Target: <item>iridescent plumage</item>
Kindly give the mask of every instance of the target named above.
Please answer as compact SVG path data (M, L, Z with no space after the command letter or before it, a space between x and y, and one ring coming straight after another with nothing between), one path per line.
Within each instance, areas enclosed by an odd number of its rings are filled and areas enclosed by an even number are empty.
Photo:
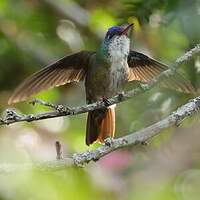
M44 90L65 84L71 82L85 80L86 96L87 104L111 97L123 91L124 88L128 81L132 81L136 80L145 82L149 81L163 71L168 69L167 66L141 53L130 50L130 42L127 34L132 25L125 28L117 26L111 27L108 31L103 42L97 52L87 51L83 51L69 55L37 72L27 79L15 90L8 103L10 104L26 100L30 96ZM108 107L108 108L91 111L88 114L86 133L86 144L89 145L98 140L102 143L107 136L114 137L115 127L115 114L114 107ZM165 85L171 85L175 88L183 92L190 93L194 91L190 83L177 73L175 77L164 81Z

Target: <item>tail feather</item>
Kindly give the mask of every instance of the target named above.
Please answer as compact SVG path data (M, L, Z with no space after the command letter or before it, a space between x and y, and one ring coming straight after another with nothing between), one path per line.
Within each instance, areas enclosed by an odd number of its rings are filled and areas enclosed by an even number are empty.
M96 141L103 143L106 138L109 137L114 137L115 127L115 111L113 107L109 107L109 108L99 110L91 111L88 114L87 124L86 133L86 144L89 145Z

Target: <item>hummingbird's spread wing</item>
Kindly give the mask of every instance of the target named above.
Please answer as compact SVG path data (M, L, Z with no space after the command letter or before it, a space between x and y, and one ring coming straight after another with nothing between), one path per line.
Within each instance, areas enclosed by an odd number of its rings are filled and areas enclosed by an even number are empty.
M130 69L129 74L129 81L137 80L140 81L147 82L157 76L162 72L168 69L168 66L157 61L141 53L134 51L130 51L128 58L128 64ZM168 78L162 81L162 85L172 88L174 88L182 92L189 93L194 93L194 90L190 82L185 79L181 74L177 73L175 75Z
M70 82L77 82L83 79L84 79L86 73L90 58L95 52L87 51L82 51L77 53L66 56L61 59L37 72L31 76L26 79L14 92L12 96L10 98L8 102L8 104L10 104L26 100L26 99L32 95L44 90L58 86L63 85Z

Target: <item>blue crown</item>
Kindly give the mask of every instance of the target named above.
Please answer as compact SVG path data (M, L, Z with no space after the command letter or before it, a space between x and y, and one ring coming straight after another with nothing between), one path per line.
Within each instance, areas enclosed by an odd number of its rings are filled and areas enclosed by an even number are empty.
M111 33L117 31L115 32L119 31L122 31L123 28L119 26L114 26L108 29L108 33Z

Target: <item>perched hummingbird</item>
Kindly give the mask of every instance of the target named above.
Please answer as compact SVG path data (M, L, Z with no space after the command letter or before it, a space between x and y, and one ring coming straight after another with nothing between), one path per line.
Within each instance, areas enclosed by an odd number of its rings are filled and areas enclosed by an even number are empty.
M61 59L37 72L23 82L14 92L8 102L10 104L26 100L30 96L44 90L65 84L71 82L77 82L85 79L86 99L88 104L105 99L106 99L123 92L125 85L130 81L136 80L145 82L149 81L160 73L168 68L167 66L141 53L131 50L130 49L130 40L128 37L128 32L133 27L132 23L125 28L118 26L114 26L109 28L105 37L99 48L96 52L92 51L81 51L77 53L65 56ZM89 145L96 141L103 142L106 137L114 137L115 127L115 111L114 105L106 108L87 112L88 114L86 132L86 144ZM177 74L175 79L172 79L165 84L169 84L183 92L190 93L194 91L190 83L179 74Z

